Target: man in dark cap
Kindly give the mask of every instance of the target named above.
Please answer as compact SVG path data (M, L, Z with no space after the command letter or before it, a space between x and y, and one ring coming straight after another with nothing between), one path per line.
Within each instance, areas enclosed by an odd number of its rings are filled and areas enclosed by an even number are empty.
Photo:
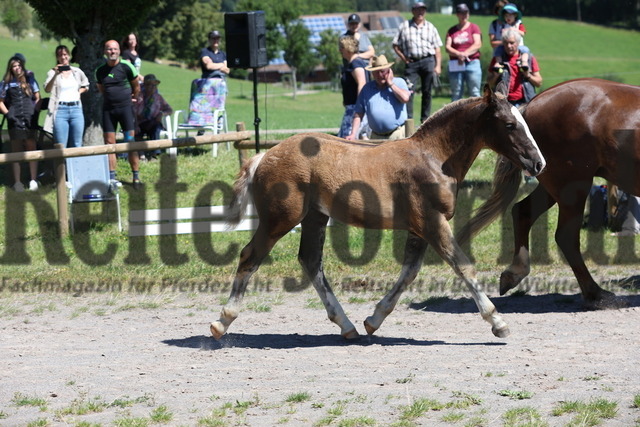
M358 14L350 14L347 20L347 30L344 34L344 36L350 35L354 37L359 43L358 57L364 60L369 64L371 59L375 54L375 50L367 34L360 31L361 25L361 19Z
M413 18L402 23L399 28L397 33L392 42L395 52L406 65L405 75L415 88L419 77L421 81L422 101L421 110L421 121L425 121L430 114L431 106L431 94L434 77L441 75L441 47L443 43L435 26L425 19L426 5L422 2L416 2L412 9ZM409 118L413 118L413 96L408 105L408 112Z

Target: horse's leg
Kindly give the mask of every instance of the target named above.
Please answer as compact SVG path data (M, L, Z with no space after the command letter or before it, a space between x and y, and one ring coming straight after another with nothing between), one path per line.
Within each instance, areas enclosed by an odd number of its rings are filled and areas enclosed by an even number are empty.
M529 241L529 237L531 229L536 220L556 203L543 186L539 184L530 195L512 207L512 217L514 232L514 255L511 263L502 273L500 277L500 294L503 295L518 285L530 272Z
M457 274L465 283L470 291L483 319L491 324L493 334L498 337L504 337L508 336L510 332L508 326L501 318L494 305L482 291L478 285L475 269L456 241L449 225L444 216L440 215L432 219L432 224L428 224L429 228L425 232L424 238L433 246L436 251L453 269ZM430 226L436 226L432 230Z
M373 334L381 325L386 318L394 309L401 295L409 284L413 282L419 272L427 245L426 241L413 233L409 233L405 246L404 259L401 273L399 278L392 288L376 306L374 313L366 319L364 323L366 330L369 335Z
M357 338L359 335L355 327L345 314L343 309L337 300L324 274L323 267L323 249L326 233L326 225L329 217L316 210L311 209L300 225L302 228L298 259L317 292L325 307L329 319L341 328L341 335L348 339Z
M601 288L594 280L586 266L580 250L580 231L582 223L582 217L585 203L588 192L584 194L580 193L580 198L571 204L559 204L559 211L558 224L555 235L555 239L562 252L574 273L580 287L585 305L589 308L601 309L602 308L616 308L626 305L620 300L618 300L614 294Z
M211 323L210 330L215 339L219 339L225 334L229 326L238 316L242 300L249 281L253 273L257 270L264 259L282 235L270 236L263 223L267 221L261 221L252 239L243 249L240 254L240 262L234 279L230 296L228 301L222 309L219 320Z

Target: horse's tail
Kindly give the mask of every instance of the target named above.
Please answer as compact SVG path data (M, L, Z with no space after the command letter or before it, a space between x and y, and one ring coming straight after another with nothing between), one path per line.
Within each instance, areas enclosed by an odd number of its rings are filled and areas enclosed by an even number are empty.
M265 153L260 153L244 163L239 173L233 186L233 196L231 201L228 206L226 217L227 225L230 228L237 226L242 219L246 210L248 204L250 193L250 186L252 182L257 168Z
M504 212L510 204L517 196L522 177L521 170L510 161L503 156L499 156L496 162L492 187L492 193L484 204L477 209L474 215L456 236L458 243L463 244L493 221L496 217Z

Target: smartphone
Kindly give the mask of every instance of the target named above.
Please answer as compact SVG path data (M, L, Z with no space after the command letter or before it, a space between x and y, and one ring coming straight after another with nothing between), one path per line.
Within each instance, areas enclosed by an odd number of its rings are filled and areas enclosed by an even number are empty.
M64 71L68 71L72 68L68 65L61 65L57 67L60 72Z

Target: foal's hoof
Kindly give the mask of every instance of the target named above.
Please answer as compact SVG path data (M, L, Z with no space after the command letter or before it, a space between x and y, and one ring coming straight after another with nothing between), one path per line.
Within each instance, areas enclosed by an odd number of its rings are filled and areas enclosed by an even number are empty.
M510 331L509 328L506 323L501 324L503 325L492 327L492 333L497 337L501 338L505 338L510 335Z
M211 333L216 340L218 340L224 335L225 331L224 327L221 322L217 321L211 323L210 328Z
M509 291L517 286L526 276L521 275L513 272L509 270L505 270L500 277L500 295L503 296Z
M364 321L364 325L368 335L373 335L376 331L378 329L370 324L368 319Z
M360 335L359 334L355 328L352 329L346 332L342 333L342 336L346 339L350 340L359 338Z

